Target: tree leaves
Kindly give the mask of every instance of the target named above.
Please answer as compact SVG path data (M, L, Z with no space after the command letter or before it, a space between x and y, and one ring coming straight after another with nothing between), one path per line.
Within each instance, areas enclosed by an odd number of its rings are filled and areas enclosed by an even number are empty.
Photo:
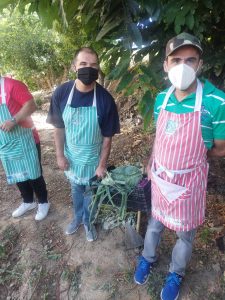
M204 0L203 3L206 7L206 8L211 9L213 9L213 1L211 0Z
M55 84L60 83L62 78L64 81L67 77L70 64L76 48L79 44L79 40L76 41L77 46L72 44L76 37L73 32L72 39L69 34L65 37L64 35L54 31L43 27L37 15L29 15L25 11L22 17L18 10L17 10L11 15L5 11L4 14L0 20L1 29L0 34L0 52L2 64L1 65L1 71L3 74L8 73L13 74L16 78L26 82L31 89L38 88L52 88Z
M154 98L150 90L148 91L146 91L146 92L142 98L139 104L139 110L142 115L143 117L144 115L144 129L147 129L148 125L151 123L153 115L154 103Z
M130 61L131 59L130 54L127 50L127 52L123 54L122 58L120 57L118 61L116 66L114 66L114 69L109 73L108 77L109 81L110 79L114 79L114 80L118 79L126 72L130 65Z
M128 24L128 30L130 31L131 39L134 44L134 48L135 46L135 45L139 47L143 46L142 45L142 36L138 28L136 23L131 22L131 23Z
M9 4L12 4L16 2L12 0L1 0L0 3L0 11L7 7Z
M186 16L185 21L185 22L190 30L192 30L194 27L194 17L192 13L190 13Z
M182 25L186 24L185 23L185 19L183 15L182 14L178 14L175 18L175 31L178 35L180 33Z
M134 77L134 75L132 73L128 72L124 74L119 83L116 89L116 92L119 92L126 89L129 84L130 84Z
M18 5L22 8L29 3L32 12L37 11L41 16L43 21L49 26L57 20L62 24L68 23L68 28L63 30L68 33L75 33L74 47L82 41L83 36L86 40L84 44L93 46L99 53L102 60L102 67L110 79L119 81L117 90L128 95L135 94L135 90L139 90L138 96L142 107L149 98L154 98L155 94L165 85L163 78L162 67L166 42L175 35L183 31L196 35L202 42L205 56L203 60L207 62L205 73L208 77L222 86L225 80L225 63L222 58L225 46L225 9L223 0L214 1L210 0L179 0L107 0L97 0L93 1L87 0L30 0L18 1L3 0L0 5L0 9L8 4ZM79 36L81 41L77 42ZM151 94L146 94L148 90Z
M106 22L99 32L96 38L96 41L99 41L100 40L108 33L113 29L114 29L119 25L120 25L122 21L121 18L115 18L117 19L112 18Z

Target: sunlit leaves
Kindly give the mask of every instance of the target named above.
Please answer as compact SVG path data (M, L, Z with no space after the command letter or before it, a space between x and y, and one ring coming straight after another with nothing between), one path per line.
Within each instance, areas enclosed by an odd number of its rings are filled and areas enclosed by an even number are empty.
M151 122L152 120L154 105L154 96L155 96L149 89L144 95L139 103L139 109L141 113L144 118L144 128L146 129Z
M139 47L143 46L142 45L142 36L139 29L138 30L137 24L136 24L132 22L128 24L128 29L130 33L131 37L131 40L134 44L135 45Z
M184 31L194 34L202 41L204 52L204 61L206 62L205 73L210 79L215 80L217 85L223 87L225 79L225 63L223 59L225 46L225 8L223 0L214 1L210 0L135 0L38 0L23 0L17 1L3 0L0 5L0 9L7 4L19 4L21 10L28 2L30 11L39 13L44 23L50 26L57 20L62 25L56 25L66 33L73 32L76 37L73 44L78 43L77 36L86 38L84 45L93 46L100 54L102 68L111 80L118 80L117 90L125 95L133 95L138 96L143 109L145 101L153 101L155 95L161 88L165 87L162 70L166 41L176 34ZM146 119L151 111L147 114L141 109ZM151 97L147 94L147 90L151 92Z
M116 90L117 92L121 92L121 91L126 89L128 85L132 82L133 78L133 74L132 74L129 72L128 72L124 74L119 83Z
M18 79L25 81L31 89L36 88L51 88L60 81L66 71L66 76L70 67L70 63L76 49L76 47L72 42L69 35L65 36L47 28L42 26L42 24L36 15L29 15L25 12L22 17L16 10L13 15L5 13L5 17L0 20L1 27L0 36L0 47L1 67L1 71L3 74L8 73L13 74ZM73 39L76 37L73 33Z
M12 4L16 1L10 0L1 0L0 3L0 10L4 9L5 8L10 4Z
M98 34L96 38L97 41L101 40L103 37L113 29L114 29L119 25L120 25L122 21L119 17L115 19L113 18L109 20L107 20L107 21L101 29Z
M123 54L119 59L116 65L113 70L109 73L108 78L110 80L115 79L119 79L127 70L130 64L131 59L130 55L131 54L127 51L123 53Z

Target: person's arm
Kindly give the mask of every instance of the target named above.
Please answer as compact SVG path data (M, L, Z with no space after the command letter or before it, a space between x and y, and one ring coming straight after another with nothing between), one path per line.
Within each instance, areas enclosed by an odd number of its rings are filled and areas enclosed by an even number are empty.
M215 157L225 157L225 140L214 140L214 144L213 146L209 151L208 149L207 156L208 158Z
M15 121L8 119L10 120L7 120L1 124L0 125L0 129L4 131L8 132L13 129L16 124L30 116L37 108L35 103L33 99L27 101L21 108L13 117L15 120Z
M64 171L69 169L69 163L67 159L64 154L65 135L65 128L55 128L54 131L54 138L56 149L56 153L57 163L60 169Z
M112 137L104 137L103 140L102 148L100 157L100 161L95 173L96 173L97 176L102 178L104 175L106 171L106 164L110 154L112 139Z

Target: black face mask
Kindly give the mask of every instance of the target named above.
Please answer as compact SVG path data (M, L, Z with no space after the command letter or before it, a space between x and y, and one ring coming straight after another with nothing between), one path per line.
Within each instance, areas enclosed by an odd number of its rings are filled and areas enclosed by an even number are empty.
M86 67L82 68L79 68L77 72L77 77L82 83L86 85L90 85L93 82L98 79L98 70L94 68L90 67Z

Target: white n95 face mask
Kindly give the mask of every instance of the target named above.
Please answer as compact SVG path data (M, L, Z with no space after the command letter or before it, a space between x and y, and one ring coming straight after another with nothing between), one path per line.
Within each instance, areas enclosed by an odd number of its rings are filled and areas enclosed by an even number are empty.
M168 76L170 81L174 87L180 90L185 90L192 84L196 77L196 71L192 68L189 66L185 64L180 64L176 66L171 68L168 72Z

